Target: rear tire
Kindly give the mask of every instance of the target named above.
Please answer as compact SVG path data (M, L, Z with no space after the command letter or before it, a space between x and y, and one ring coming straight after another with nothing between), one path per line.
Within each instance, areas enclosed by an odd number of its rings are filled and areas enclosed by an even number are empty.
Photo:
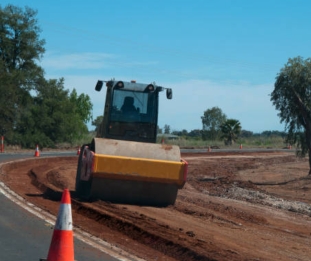
M88 144L84 144L81 149L79 155L77 168L76 179L75 190L78 197L84 200L90 200L91 196L91 191L92 179L91 179L88 181L81 180L82 161L83 153L85 147L90 145Z

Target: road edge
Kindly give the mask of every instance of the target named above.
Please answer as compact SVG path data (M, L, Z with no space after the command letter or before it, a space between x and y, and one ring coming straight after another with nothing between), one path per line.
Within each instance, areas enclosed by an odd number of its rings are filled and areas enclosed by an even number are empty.
M145 261L145 260L134 256L119 248L107 242L84 231L77 227L73 226L74 236L81 241L97 249L102 252L115 258L121 261ZM22 197L13 191L2 182L0 180L0 193L1 193L10 200L32 214L41 219L52 226L54 226L56 221L56 217L33 204L27 201ZM27 161L24 159L19 160L2 163L0 165L0 171L3 165L11 164L18 161ZM0 175L4 174L1 170Z

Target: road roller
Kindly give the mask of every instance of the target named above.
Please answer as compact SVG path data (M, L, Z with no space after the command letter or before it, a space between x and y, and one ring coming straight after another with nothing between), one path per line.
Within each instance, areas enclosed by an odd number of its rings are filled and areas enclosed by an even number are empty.
M75 187L77 196L82 200L101 200L113 203L135 205L164 207L175 203L178 191L184 186L187 178L188 164L185 160L181 158L180 148L175 145L165 144L157 141L159 102L160 92L166 92L166 99L172 99L172 89L159 86L154 83L145 84L134 81L118 81L113 79L108 81L99 80L94 90L101 91L103 86L106 85L106 92L103 119L96 131L96 135L89 144L85 144L81 147L78 161Z

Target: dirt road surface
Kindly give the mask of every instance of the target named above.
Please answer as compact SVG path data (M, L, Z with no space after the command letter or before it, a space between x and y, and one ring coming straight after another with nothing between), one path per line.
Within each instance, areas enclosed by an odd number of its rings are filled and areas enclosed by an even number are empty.
M255 153L239 151L234 153L212 152L196 154L185 154L181 156L189 162L188 180L184 188L180 191L175 205L164 208L143 207L126 205L117 205L99 201L89 203L81 202L75 197L75 177L78 157L50 158L36 158L26 161L21 161L2 166L0 178L5 184L28 201L55 215L58 211L62 190L67 187L71 190L72 198L73 220L76 226L144 260L188 260L311 260L311 177L307 176L309 169L307 160L297 159L292 151Z

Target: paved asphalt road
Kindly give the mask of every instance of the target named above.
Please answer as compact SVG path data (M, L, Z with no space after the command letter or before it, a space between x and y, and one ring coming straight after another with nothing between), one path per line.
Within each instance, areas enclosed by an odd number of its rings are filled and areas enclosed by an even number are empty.
M15 261L19 260L38 261L42 258L47 258L53 232L53 227L49 224L35 216L11 201L2 193L0 187L0 261ZM115 261L116 259L86 244L75 238L74 243L75 260L80 261ZM20 155L14 154L0 154L0 163L5 161L17 159L34 157L33 155L27 154ZM55 156L55 154L46 154L43 156ZM67 155L74 155L73 153Z

